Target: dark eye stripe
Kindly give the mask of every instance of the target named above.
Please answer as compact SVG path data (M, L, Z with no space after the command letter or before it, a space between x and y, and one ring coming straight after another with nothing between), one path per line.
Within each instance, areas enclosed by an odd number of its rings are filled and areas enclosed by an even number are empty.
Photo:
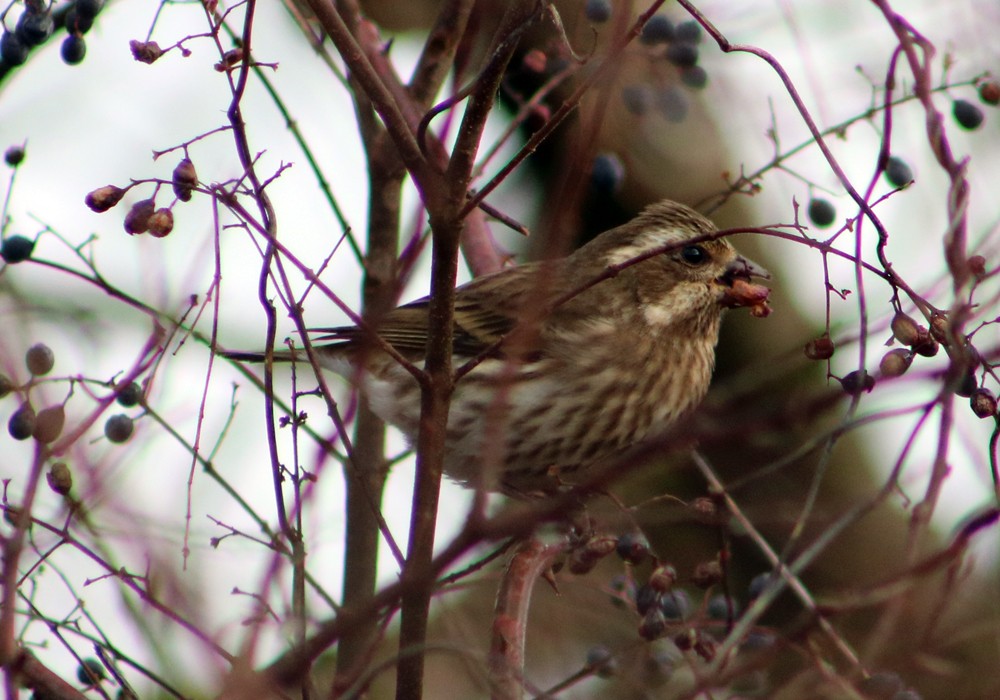
M701 245L691 245L683 248L680 253L682 259L689 264L694 265L701 265L709 261L710 257L706 250Z

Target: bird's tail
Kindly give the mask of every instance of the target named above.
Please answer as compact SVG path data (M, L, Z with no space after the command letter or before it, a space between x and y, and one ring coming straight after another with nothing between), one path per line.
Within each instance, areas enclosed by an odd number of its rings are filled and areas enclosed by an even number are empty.
M218 353L222 357L238 362L257 363L265 362L265 353L261 352L233 351L223 350ZM273 357L275 362L288 362L293 360L293 352L285 350L274 350ZM302 361L306 361L306 356L305 351L299 351L295 354L294 358Z

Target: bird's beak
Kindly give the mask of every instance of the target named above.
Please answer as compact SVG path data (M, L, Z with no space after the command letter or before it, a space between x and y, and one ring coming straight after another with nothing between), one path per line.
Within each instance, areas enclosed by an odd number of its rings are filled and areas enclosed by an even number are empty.
M760 317L767 316L771 310L767 303L771 289L749 281L754 278L770 279L771 275L766 269L750 260L738 255L734 260L730 262L722 276L718 280L723 287L721 305L728 308L743 307L749 307L753 316Z

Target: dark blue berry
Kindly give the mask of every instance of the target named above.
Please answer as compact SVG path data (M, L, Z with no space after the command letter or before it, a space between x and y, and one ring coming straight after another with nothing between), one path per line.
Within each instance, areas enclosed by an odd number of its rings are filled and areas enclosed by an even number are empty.
M625 171L624 166L617 155L609 153L597 154L593 162L591 174L591 186L595 191L603 193L614 193L620 188L624 180Z
M74 7L69 10L66 14L64 23L66 30L70 33L86 34L92 28L94 20L93 17L84 16L80 14L78 10Z
M4 159L7 165L13 167L17 167L24 160L25 154L25 150L23 146L11 146L4 152Z
M698 48L693 44L685 42L675 42L668 47L666 53L666 59L671 63L676 66L684 68L688 68L697 64L699 55Z
M610 18L612 11L610 0L587 0L585 7L585 15L590 22L597 23L601 23L605 22Z
M124 407L134 407L143 399L143 391L141 386L136 382L132 382L124 387L120 387L118 391L117 402Z
M653 105L655 101L655 94L653 90L650 86L643 84L627 85L622 91L622 99L627 110L631 113L640 116L647 113Z
M913 180L913 171L907 163L897 156L890 156L886 162L885 177L890 184L897 188L905 186Z
M959 99L954 101L953 106L953 116L959 125L968 130L973 130L978 128L982 123L984 119L984 113L979 107L968 101Z
M714 596L708 601L707 608L707 614L709 618L716 620L727 620L730 616L730 609L732 609L732 616L737 615L739 611L734 601L724 595L720 594Z
M765 572L757 575L752 578L748 586L748 595L751 601L752 600L756 599L766 588L772 579L772 574L769 572Z
M691 609L691 603L687 592L682 589L675 589L670 592L663 595L660 607L665 617L670 620L681 620L687 617Z
M680 73L681 81L687 86L695 89L699 89L703 88L707 85L708 79L707 71L703 67L696 65L681 69Z
M640 41L645 44L650 45L669 42L674 39L674 27L671 21L665 15L655 15L646 22L641 31Z
M63 42L61 48L61 55L64 62L70 65L75 65L81 63L86 54L86 43L82 35L74 34L70 34Z
M92 20L100 11L103 8L104 0L77 0L75 7L76 11L81 17L85 17Z
M815 198L810 200L808 207L808 215L811 221L816 225L820 227L826 227L832 224L836 217L836 209L829 201L821 198Z
M6 237L0 245L0 255L6 263L11 264L22 262L30 258L35 244L34 241L23 236L17 235Z
M0 57L7 66L18 66L23 64L27 59L29 49L13 32L5 31L0 38Z
M643 585L638 588L635 595L635 600L637 612L641 615L644 615L651 610L657 607L660 601L660 594L649 585Z
M24 45L30 48L41 44L52 34L54 27L52 15L47 12L36 13L26 9L19 18L14 32Z
M700 42L702 38L702 28L700 24L693 20L687 20L676 25L675 32L675 40L695 44Z
M686 117L689 110L689 105L687 99L680 89L671 86L662 90L657 96L657 108L667 120L673 123L681 123Z

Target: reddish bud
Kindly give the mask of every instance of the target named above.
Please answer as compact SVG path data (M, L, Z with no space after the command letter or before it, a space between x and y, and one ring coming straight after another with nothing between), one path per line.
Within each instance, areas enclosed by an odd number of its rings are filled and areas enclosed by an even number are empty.
M149 220L155 210L155 202L152 198L135 202L124 219L124 227L127 233L131 235L140 234L149 230Z
M993 80L985 80L979 84L979 98L986 104L993 106L1000 104L1000 83Z
M900 376L906 372L912 362L913 354L910 350L898 348L888 352L882 357L879 367L881 375L885 377L896 377Z
M985 388L977 388L972 394L970 398L970 405L975 415L982 419L993 417L997 411L997 400L991 391Z
M832 357L835 351L835 345L828 335L825 335L809 341L804 348L804 352L807 358L813 360L826 360Z
M94 190L85 196L85 204L92 210L97 213L103 213L114 207L122 198L125 194L125 190L116 186L108 185Z

